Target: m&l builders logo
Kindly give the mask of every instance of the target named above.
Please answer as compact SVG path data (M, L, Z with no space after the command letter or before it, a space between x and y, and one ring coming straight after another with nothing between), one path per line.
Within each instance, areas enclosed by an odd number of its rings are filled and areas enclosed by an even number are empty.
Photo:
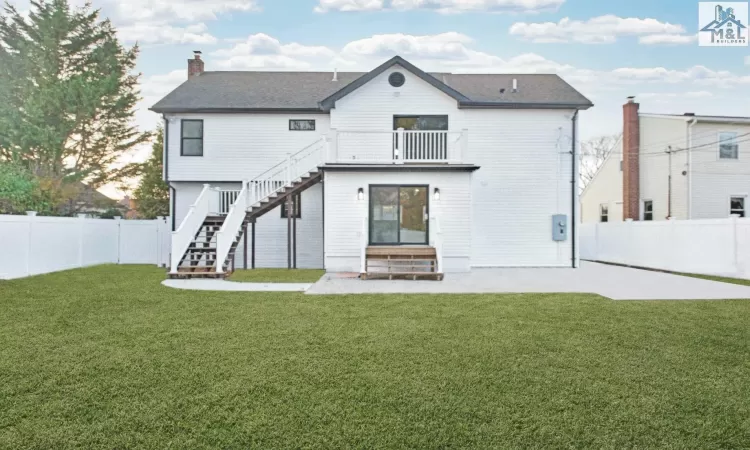
M748 46L748 2L700 2L699 7L699 46L721 46L725 47L740 46Z

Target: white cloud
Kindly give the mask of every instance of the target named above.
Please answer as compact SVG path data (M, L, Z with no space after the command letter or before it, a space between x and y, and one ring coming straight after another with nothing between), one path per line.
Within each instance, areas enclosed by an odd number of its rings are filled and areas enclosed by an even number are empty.
M308 46L297 43L283 44L277 39L262 33L251 35L245 40L235 44L229 48L216 51L211 55L218 57L217 66L226 69L260 69L303 70L312 68L316 63L321 64L332 59L335 55L335 51L323 46Z
M674 99L690 98L688 99L706 98L715 97L714 93L707 91L690 91L686 92L648 92L637 95L639 99L663 101L670 101Z
M313 9L317 12L340 11L346 12L361 11L375 11L384 9L384 0L320 0L319 4Z
M695 35L666 34L665 34L652 34L654 35L641 36L639 39L639 43L649 45L661 44L674 45L688 44L697 42L699 36Z
M684 27L650 18L623 18L612 15L604 15L584 21L572 20L566 17L557 22L532 23L520 22L514 23L509 30L510 34L535 43L556 43L575 42L591 44L596 43L612 43L616 41L618 36L671 35L677 35L685 33Z
M566 0L387 0L319 0L319 5L315 8L315 12L341 11L345 12L362 11L391 10L405 11L412 10L431 10L445 14L451 14L469 12L505 12L528 13L557 10Z
M219 15L235 12L246 12L255 11L259 9L257 0L129 0L125 2L117 0L99 0L95 5L100 4L115 13L115 18L126 23L141 21L172 22L184 21L189 22L217 19Z
M128 42L136 42L148 44L186 44L190 43L211 45L216 43L219 40L209 33L207 26L203 23L194 24L183 27L173 26L163 23L155 23L143 22L118 28L118 34L123 41Z

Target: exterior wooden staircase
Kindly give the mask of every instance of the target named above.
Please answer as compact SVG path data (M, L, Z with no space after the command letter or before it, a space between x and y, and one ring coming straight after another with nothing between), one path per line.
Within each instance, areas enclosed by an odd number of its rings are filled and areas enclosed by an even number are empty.
M434 247L422 246L415 247L407 246L370 246L366 250L365 272L361 274L361 279L404 279L415 280L420 279L442 281L443 273L438 272L438 263L437 252Z
M322 172L316 168L289 184L282 187L246 210L244 218L236 233L226 258L222 262L222 272L217 271L217 241L218 233L224 224L226 218L222 216L207 216L184 254L176 271L169 274L169 278L224 278L228 276L234 271L233 262L236 250L244 235L245 225L287 202L290 196L298 195L322 180Z

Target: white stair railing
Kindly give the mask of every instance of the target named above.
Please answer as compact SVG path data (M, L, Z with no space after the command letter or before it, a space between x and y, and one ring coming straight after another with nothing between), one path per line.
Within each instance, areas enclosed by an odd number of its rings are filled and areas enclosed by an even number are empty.
M219 201L218 197L219 193L208 184L204 184L203 189L196 200L190 207L189 211L177 230L172 233L172 240L170 268L171 273L177 273L179 264L191 243L209 214L217 212L211 209L217 209Z
M366 253L368 245L369 238L368 233L368 216L364 215L362 222L362 227L360 233L361 253L361 257L360 274L366 273L367 266L366 263Z
M444 273L443 262L443 238L442 231L440 225L439 218L433 215L431 218L432 225L431 226L432 233L430 245L435 248L437 261L436 273Z
M289 155L282 161L267 170L257 177L250 181L248 205L252 206L257 204L278 192L305 174L313 170L325 162L325 154L327 146L326 137L322 137L297 152Z
M246 216L248 201L248 182L244 181L242 190L240 191L226 216L221 228L217 234L217 244L215 273L224 273L224 265L232 246L237 238Z

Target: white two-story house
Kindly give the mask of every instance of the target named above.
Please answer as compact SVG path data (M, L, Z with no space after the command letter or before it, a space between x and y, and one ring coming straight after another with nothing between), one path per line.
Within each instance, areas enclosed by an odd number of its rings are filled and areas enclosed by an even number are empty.
M665 220L670 217L677 220L726 218L732 215L747 217L747 199L750 194L750 117L731 117L700 115L689 113L680 115L642 113L632 96L623 107L623 133L621 142L615 147L581 195L583 222L609 222L626 220Z
M576 148L578 111L592 107L591 102L556 75L515 75L426 73L398 56L366 73L322 72L206 72L199 54L188 61L188 79L150 109L163 115L165 133L165 179L170 185L173 229L171 276L221 276L237 267L281 267L324 268L330 272L350 272L365 275L441 276L446 272L468 271L474 267L527 266L576 267L577 259L575 222L578 214Z

